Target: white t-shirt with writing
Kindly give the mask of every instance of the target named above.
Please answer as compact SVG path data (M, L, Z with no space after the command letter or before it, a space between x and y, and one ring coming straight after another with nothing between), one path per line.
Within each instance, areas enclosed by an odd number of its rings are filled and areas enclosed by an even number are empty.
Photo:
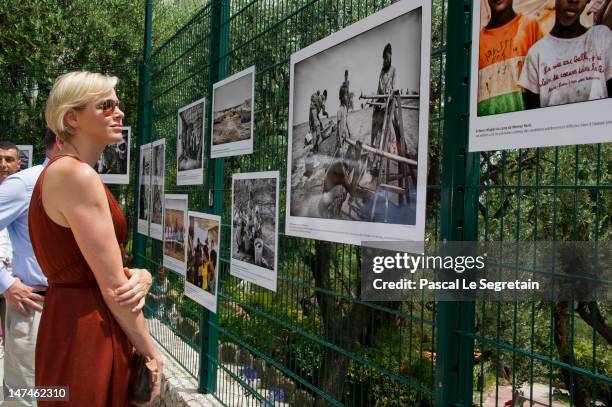
M541 107L552 106L599 99L608 97L606 81L612 77L612 31L606 26L598 25L592 27L579 37L568 39L558 38L548 34L531 47L526 58L519 82L519 85L534 93L539 94Z

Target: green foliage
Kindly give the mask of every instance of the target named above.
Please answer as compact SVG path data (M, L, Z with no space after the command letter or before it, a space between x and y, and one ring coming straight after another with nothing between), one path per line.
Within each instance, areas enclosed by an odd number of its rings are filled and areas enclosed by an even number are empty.
M171 1L163 0L153 0L153 7L154 12L153 17L153 31L152 35L153 47L157 48L165 43L176 33L177 29L185 25L193 15L199 11L202 7L203 2L196 0L175 0Z
M142 26L134 25L130 17L142 10L138 2L125 2L125 7L110 7L105 3L82 1L67 2L46 0L23 2L8 0L0 3L0 86L0 126L3 130L0 137L13 140L20 144L33 144L35 148L35 162L39 162L44 154L41 138L45 126L43 113L48 93L56 77L67 71L83 69L112 73L120 77L119 94L129 107L136 106L137 90L137 71L136 64L141 48ZM126 112L126 123L134 125L136 113L134 108Z
M574 347L574 352L577 365L594 371L606 377L612 377L612 345L606 343L600 338L598 338L595 347L595 352L592 338L587 339L580 339L575 342ZM593 396L599 400L612 400L612 384L595 381L591 383L594 389Z
M415 384L427 389L433 377L435 366L431 359L433 343L423 335L420 330L413 330L399 329L395 326L388 326L380 330L373 343L369 346L358 346L355 353L366 360L367 364L352 361L348 367L347 400L355 400L350 405L360 406L374 403L378 406L384 406L431 405L431 398L415 389ZM380 366L413 384L403 383L396 378L381 370ZM402 328L409 328L408 324Z

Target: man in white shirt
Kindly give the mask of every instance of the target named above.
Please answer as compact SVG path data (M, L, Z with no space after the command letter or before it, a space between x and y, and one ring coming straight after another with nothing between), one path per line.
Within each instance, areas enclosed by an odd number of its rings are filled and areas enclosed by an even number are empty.
M3 141L0 144L0 184L9 176L15 173L19 170L21 162L20 161L18 148L13 142ZM5 228L0 230L0 265L10 271L12 262L12 247L7 229ZM1 334L0 341L3 347L5 313L6 306L4 296L0 300L0 324ZM3 357L4 353L2 347L0 357Z
M14 143L6 141L0 141L0 184L9 176L15 173L19 170L21 162L20 163L18 147ZM4 263L6 267L10 267L12 256L12 248L7 230L5 228L0 231L0 262Z

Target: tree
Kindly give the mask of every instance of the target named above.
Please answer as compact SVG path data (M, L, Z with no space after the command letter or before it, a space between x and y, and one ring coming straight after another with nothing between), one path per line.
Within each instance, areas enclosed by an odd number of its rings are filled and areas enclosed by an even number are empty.
M142 48L143 18L137 18L144 14L144 0L93 2L82 0L34 0L26 2L14 0L0 2L0 73L0 127L12 131L6 136L24 144L34 144L38 151L42 152L40 137L45 127L43 114L47 96L56 77L67 71L86 69L114 74L120 77L119 96L131 107L136 107L137 89L137 66ZM135 109L126 111L126 121L135 123Z

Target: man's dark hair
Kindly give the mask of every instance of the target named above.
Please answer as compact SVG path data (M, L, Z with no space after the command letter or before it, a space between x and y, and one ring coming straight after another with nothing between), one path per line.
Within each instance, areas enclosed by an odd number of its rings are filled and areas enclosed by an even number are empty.
M47 128L45 132L44 138L44 142L45 150L51 150L55 144L56 140L56 136L54 132L51 129Z
M390 56L392 53L391 43L387 43L384 48L383 52L383 56L388 53Z
M7 150L13 149L17 151L18 155L19 154L19 150L17 146L17 145L10 141L0 141L0 149Z
M326 98L327 98L327 92L326 88L323 92L323 97Z

